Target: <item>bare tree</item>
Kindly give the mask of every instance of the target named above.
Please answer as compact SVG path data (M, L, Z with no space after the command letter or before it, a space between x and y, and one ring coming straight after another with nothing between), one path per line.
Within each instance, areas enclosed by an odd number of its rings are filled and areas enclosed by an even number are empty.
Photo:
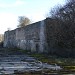
M29 18L24 16L19 16L19 25L16 27L23 27L30 24L31 22Z
M74 51L75 47L75 0L67 0L66 6L65 4L63 7L58 8L58 7L54 9L51 10L50 15L52 16L48 16L51 18L57 21L56 24L56 28L54 28L58 30L57 33L55 29L55 32L53 29L54 34L53 32L52 38L55 38L52 40L55 40L55 43L56 47L65 48L65 49L62 49L66 51L63 51L65 52L63 53L67 52L68 56L69 55L73 55L72 54L75 53L75 49ZM48 27L47 31L48 30L52 29L48 26L47 29ZM69 50L67 51L65 50L67 48ZM50 35L52 34L47 34ZM71 54L69 53L73 53ZM57 24L58 23L60 24Z

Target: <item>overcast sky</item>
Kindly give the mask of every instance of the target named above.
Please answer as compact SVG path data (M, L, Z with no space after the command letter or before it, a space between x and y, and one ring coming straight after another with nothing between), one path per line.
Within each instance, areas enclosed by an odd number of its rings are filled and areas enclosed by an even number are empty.
M15 29L17 27L18 23L18 16L26 16L30 18L33 22L35 22L45 19L46 15L52 7L57 6L55 5L62 4L62 6L65 2L65 0L0 0L0 34L5 32L8 28L13 29Z

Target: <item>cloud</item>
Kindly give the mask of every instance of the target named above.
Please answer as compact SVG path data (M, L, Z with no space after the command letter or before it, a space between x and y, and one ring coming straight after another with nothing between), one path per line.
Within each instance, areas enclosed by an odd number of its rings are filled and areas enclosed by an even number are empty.
M45 19L47 11L52 7L58 4L62 4L62 1L64 0L61 0L61 3L60 0L52 0L52 2L49 1L49 2L42 5L42 4L37 5L37 3L36 5L35 3L36 7L38 8L34 8L35 6L32 6L34 5L34 2L33 5L31 5L32 3L27 2L27 0L12 0L16 2L9 2L11 3L4 2L2 3L1 1L4 1L2 0L0 1L0 8L10 8L8 9L10 10L7 12L8 11L4 9L4 11L0 11L4 13L0 13L0 33L2 33L8 29L6 28L15 29L17 27L18 21L17 23L18 16L26 16L32 20L34 22L35 22ZM12 8L16 8L15 7L19 8L19 9L17 9L17 11L12 10L12 14L11 11L10 9ZM25 8L24 6L22 5L30 5L27 7ZM23 7L26 9L24 10L24 9L22 7ZM21 6L22 6L20 9L19 6L20 7ZM23 9L23 11L22 13L22 10L21 9ZM10 13L8 13L9 11L10 11ZM28 10L26 11L27 8ZM63 3L64 5L64 2ZM13 14L14 13L16 14Z
M40 12L36 12L34 13L26 14L26 16L32 20L34 22L40 21L44 19L45 19L45 13Z
M12 5L16 6L26 4L25 1L19 0L18 0Z
M17 0L13 3L8 4L10 3L0 3L0 7L2 8L6 8L17 7L23 5L27 4L26 3L26 2L21 0Z
M6 32L8 28L13 29L15 29L17 26L17 18L18 16L14 14L10 13L0 13L0 34L5 32L5 30Z

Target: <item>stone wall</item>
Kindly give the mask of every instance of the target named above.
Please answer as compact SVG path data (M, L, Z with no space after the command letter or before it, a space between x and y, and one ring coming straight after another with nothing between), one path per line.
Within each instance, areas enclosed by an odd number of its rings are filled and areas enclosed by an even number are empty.
M45 37L46 33L45 35L46 32L45 27L46 25L44 20L42 21L40 21L36 23L31 24L21 28L18 28L14 30L10 31L6 31L4 35L4 47L15 47L26 50L31 50L32 52L36 52L34 51L39 52L45 52L45 50L47 46L46 39L46 35Z

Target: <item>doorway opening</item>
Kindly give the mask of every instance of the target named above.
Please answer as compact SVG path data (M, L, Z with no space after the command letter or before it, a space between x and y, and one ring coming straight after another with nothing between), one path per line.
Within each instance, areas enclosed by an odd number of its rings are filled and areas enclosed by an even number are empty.
M36 44L36 52L39 52L39 46L40 45Z

